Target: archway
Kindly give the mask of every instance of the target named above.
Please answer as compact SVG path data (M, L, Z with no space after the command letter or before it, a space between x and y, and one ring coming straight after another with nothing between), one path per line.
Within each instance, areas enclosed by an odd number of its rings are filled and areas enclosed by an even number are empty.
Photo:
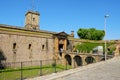
M79 56L75 56L74 59L76 67L77 66L82 66L82 58Z
M71 66L71 56L69 55L65 55L65 58L69 66L70 64Z
M92 56L88 56L88 58L87 56L85 60L87 64L90 64L95 62L95 60Z
M62 58L63 47L64 45L63 44L59 44L59 54Z

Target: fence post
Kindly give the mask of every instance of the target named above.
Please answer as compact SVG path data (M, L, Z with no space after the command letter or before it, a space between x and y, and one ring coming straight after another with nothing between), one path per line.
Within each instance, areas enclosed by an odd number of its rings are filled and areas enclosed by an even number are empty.
M42 76L42 60L40 60L40 76Z
M1 80L3 76L2 71L2 63L0 63L0 72L1 76L0 80Z
M55 67L54 65L55 69L55 74L57 72L56 69L57 64L56 63L56 59L55 61Z
M23 63L22 61L21 63L21 80L23 79L22 69Z
M76 64L74 59L74 68L76 68Z
M67 63L68 63L66 59L66 71L67 69Z

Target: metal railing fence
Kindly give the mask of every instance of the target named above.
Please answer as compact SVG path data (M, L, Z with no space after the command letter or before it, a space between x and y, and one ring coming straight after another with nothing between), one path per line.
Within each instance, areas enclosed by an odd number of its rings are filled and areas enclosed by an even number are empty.
M63 64L64 62L64 60L62 59L60 60L48 60L32 61L16 62L0 63L0 80L22 80L28 78L37 77L35 76L40 76L48 74L54 73L65 70L72 68L71 66L66 63L67 64Z

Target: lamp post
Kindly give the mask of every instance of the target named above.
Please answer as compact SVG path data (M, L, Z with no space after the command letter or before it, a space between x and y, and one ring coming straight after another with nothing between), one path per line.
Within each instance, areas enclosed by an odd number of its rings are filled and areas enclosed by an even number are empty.
M108 16L110 15L105 15L104 18L104 24L105 36L105 62L106 60L107 55L107 51L106 38L106 18L110 17Z

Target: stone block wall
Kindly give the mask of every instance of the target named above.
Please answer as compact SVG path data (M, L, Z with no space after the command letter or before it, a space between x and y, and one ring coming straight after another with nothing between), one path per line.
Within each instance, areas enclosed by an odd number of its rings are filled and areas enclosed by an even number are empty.
M2 34L1 32L0 37L0 48L2 51L2 53L6 59L6 62L19 62L24 61L39 60L44 60L53 59L53 55L54 51L53 49L54 47L54 43L53 38L42 37L30 36L21 35L15 34Z

